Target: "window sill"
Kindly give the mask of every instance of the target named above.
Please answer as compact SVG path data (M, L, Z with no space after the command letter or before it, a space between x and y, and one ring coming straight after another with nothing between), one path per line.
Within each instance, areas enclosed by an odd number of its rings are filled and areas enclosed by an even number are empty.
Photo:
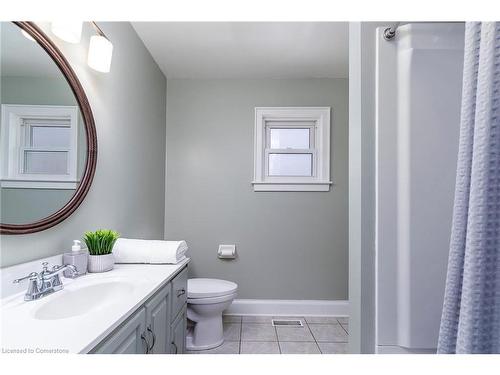
M329 181L323 181L302 183L290 182L291 183L279 182L256 182L252 182L255 192L263 191L267 191L282 192L286 191L303 192L327 192L330 190L330 186L333 183Z
M76 189L79 181L44 181L22 180L0 180L0 186L3 188L8 188L31 189L51 189L72 190Z

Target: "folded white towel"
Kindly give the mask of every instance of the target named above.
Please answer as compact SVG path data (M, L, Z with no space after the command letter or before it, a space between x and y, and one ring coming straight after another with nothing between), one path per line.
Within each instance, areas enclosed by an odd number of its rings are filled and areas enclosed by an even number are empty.
M185 241L144 240L136 239L119 238L116 242L113 248L113 252L116 263L135 263L158 264L176 264L183 260L188 249L187 245Z

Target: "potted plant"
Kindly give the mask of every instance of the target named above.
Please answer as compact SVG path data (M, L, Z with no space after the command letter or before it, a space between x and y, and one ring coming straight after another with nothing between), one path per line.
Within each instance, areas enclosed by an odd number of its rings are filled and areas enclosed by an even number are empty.
M85 232L83 239L89 251L88 272L105 272L113 269L115 260L112 251L115 243L119 236L117 232L110 230L101 229L94 232Z

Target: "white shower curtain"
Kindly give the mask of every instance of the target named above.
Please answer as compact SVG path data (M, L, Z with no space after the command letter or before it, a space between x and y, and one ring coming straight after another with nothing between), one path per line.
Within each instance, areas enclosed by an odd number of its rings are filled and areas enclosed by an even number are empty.
M453 221L445 296L438 345L438 353L500 353L500 22L474 23L466 24L464 72L459 155L458 159Z

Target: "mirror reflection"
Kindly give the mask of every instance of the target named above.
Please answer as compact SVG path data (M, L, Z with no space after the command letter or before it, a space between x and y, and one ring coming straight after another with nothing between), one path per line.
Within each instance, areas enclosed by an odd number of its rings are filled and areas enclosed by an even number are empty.
M0 218L2 224L26 224L38 221L58 211L70 200L77 188L84 170L87 148L84 127L79 107L71 89L64 76L52 59L34 39L13 23L1 21L0 26L0 206Z

